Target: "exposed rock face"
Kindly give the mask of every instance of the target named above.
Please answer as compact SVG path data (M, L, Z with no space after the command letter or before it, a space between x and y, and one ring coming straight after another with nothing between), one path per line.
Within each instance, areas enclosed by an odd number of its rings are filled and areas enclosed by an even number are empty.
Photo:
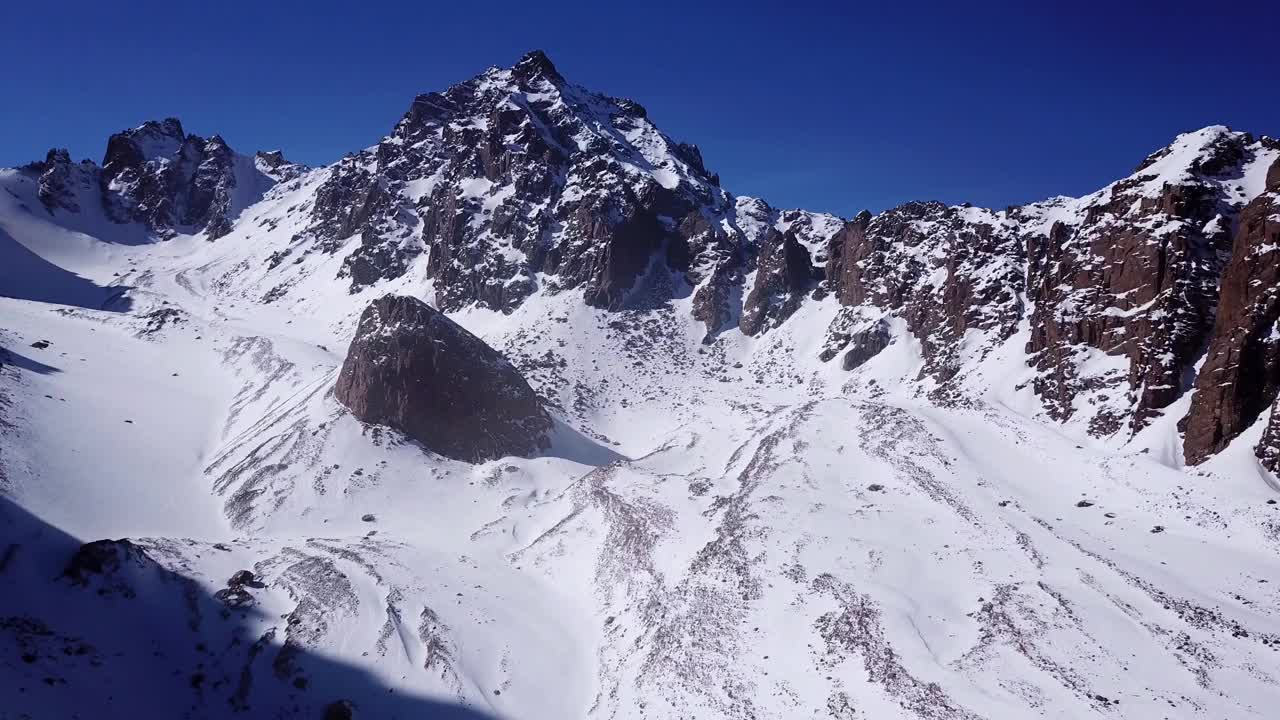
M856 369L874 357L891 344L892 338L888 323L883 320L879 320L871 326L853 334L849 339L848 348L842 359L842 368L847 371Z
M358 234L362 242L344 260L339 276L351 278L351 291L355 292L379 281L399 277L406 271L409 262L422 253L422 244L415 232L416 216L411 206L393 190L393 181L370 170L364 157L351 154L329 169L329 176L317 191L307 232L315 239L317 248L330 254L339 251L351 236Z
M176 177L169 164L178 157L185 141L185 134L179 121L170 118L160 122L150 121L139 127L113 135L109 140L103 161L101 179L105 209L109 217L119 222L142 222L163 235L171 233L174 222L173 194Z
M705 168L697 147L674 141L658 130L638 103L597 94L567 82L544 54L535 50L509 69L495 68L442 92L420 95L394 129L377 147L353 157L335 169L313 211L312 231L333 250L358 232L361 244L345 261L343 273L352 279L352 289L404 275L413 259L426 253L426 273L435 280L437 306L449 311L473 303L510 313L544 282L546 291L578 290L588 305L614 310L623 308L649 271L686 274L689 284L703 289L695 312L708 326L708 337L731 324L736 309L728 304L754 254L747 230L736 225L737 205ZM821 233L824 216L799 212L789 221ZM778 213L762 203L766 215Z
M150 121L136 128L110 136L102 167L87 160L74 165L65 149L51 149L44 161L27 165L24 170L38 174L38 198L49 211L81 212L85 200L101 205L114 223L141 223L158 238L168 238L179 232L203 232L208 239L215 239L230 232L233 222L242 210L262 197L276 183L298 177L306 168L287 162L279 152L261 153L251 158L238 155L218 135L207 139L185 134L178 119L170 118L163 121Z
M1136 431L1186 390L1188 369L1202 348L1212 326L1217 282L1230 248L1231 224L1244 198L1237 183L1242 167L1264 149L1249 136L1218 127L1182 135L1170 146L1150 156L1132 176L1080 201L1067 221L1056 223L1046 237L1030 240L1030 292L1037 303L1028 350L1042 374L1036 385L1052 417L1067 419L1079 404L1075 399L1082 391L1098 391L1091 425L1097 434L1109 434L1126 426ZM1082 379L1075 371L1081 346L1127 358L1127 370Z
M690 214L682 224L681 232L688 240L691 253L698 258L698 263L690 266L684 276L694 288L692 316L705 325L706 333L702 340L705 345L711 343L721 331L729 327L740 304L744 268L749 247L733 234L699 214Z
M265 587L264 583L257 579L253 572L248 570L239 570L228 579L226 586L215 593L214 598L229 607L236 608L250 607L256 604L256 599L249 589L261 589Z
M836 233L831 236L828 242L827 255L829 259L824 268L824 278L827 289L835 292L839 298L840 290L844 283L845 269L845 252L844 248L847 238L860 238L854 241L861 243L865 242L865 232L873 216L868 210L862 210ZM841 299L842 304L849 305L848 299Z
M309 169L305 166L288 161L280 150L258 151L254 157L255 164L263 173L277 182L284 182L295 179L303 174Z
M387 295L376 300L364 311L335 388L335 397L363 422L393 427L441 455L471 463L511 455L527 455L546 447L551 421L531 387L505 358L430 306L410 297Z
M1138 429L1189 388L1192 366L1213 329L1219 277L1231 252L1231 232L1241 208L1262 189L1280 145L1219 126L1185 134L1143 162L1134 175L1081 199L1059 198L997 212L931 203L909 203L876 216L860 215L831 240L825 270L826 284L846 306L875 308L902 316L925 357L924 374L941 383L933 397L947 397L949 382L959 370L1012 337L1023 318L1029 321L1028 361L1037 372L1031 383L1049 415L1058 420L1079 419L1097 436ZM846 320L836 318L821 356L831 359L853 335ZM1210 438L1219 430L1198 428L1192 433ZM1260 401L1263 408L1275 394L1268 389ZM1215 441L1196 439L1192 444L1213 446ZM1243 414L1255 418L1261 409L1252 408Z
M38 196L43 205L51 211L58 208L78 213L79 209L76 184L84 185L78 168L72 164L68 151L64 149L50 149L44 162L35 164L32 169L40 170Z
M567 83L543 53L532 52L509 70L494 69L445 91L420 95L392 133L375 148L352 160L372 176L346 184L339 205L351 208L372 205L377 212L359 213L333 231L338 238L362 232L361 257L348 262L353 280L396 277L405 271L406 260L430 248L428 274L436 280L438 306L453 310L473 302L510 312L536 289L537 273L553 276L554 289L581 288L588 304L619 309L653 257L667 248L678 266L687 253L678 229L681 219L704 207L721 214L730 201L705 171L695 147L675 143L656 130L639 105L594 94Z
M315 193L309 229L325 251L336 251L343 240L362 230L375 230L392 204L384 182L367 169L359 156L349 155L330 168L328 177Z
M1277 407L1273 404L1269 421L1258 444L1255 448L1255 455L1263 467L1273 473L1280 473L1280 413L1275 412Z
M1197 377L1191 405L1185 420L1184 458L1193 465L1226 447L1227 443L1249 427L1275 400L1280 384L1280 297L1280 177L1273 177L1271 189L1250 202L1241 213L1230 261L1221 281L1216 320L1205 360ZM1274 453L1263 449L1277 446L1271 439L1265 438L1259 448L1259 456L1274 459ZM1280 431L1274 418L1267 432L1270 437ZM1272 177L1280 165L1280 159L1272 166Z
M976 353L983 354L1012 335L1022 315L1022 251L1016 233L1003 214L973 207L950 207L935 202L906 204L874 216L860 215L831 240L826 275L829 285L843 305L870 305L900 314L920 344L927 363L922 371L945 383L957 373L961 359L961 342L968 331L979 331L982 340L976 342Z
M232 222L239 211L256 200L281 177L296 174L293 168L280 157L259 158L260 162L238 155L217 135L208 139L186 134L177 118L150 121L139 127L113 135L109 141L99 177L103 204L108 216L117 222L141 222L161 237L169 237L179 231L204 232L210 240L230 232Z
M777 326L793 314L806 294L820 277L815 269L808 251L798 240L793 232L781 233L771 229L759 253L753 287L746 299L739 327L745 335L755 335L767 328Z
M693 261L684 277L694 289L693 315L707 326L704 343L712 342L720 331L733 325L752 335L767 331L789 317L804 299L803 295L821 275L827 260L828 241L843 227L843 221L831 215L797 210L777 210L759 198L737 197L730 213L717 223L700 214L689 215L680 228ZM750 270L757 270L752 289L742 287Z
M970 371L1014 338L1033 373L1024 385L1038 394L1046 415L1102 436L1137 432L1196 383L1196 397L1186 420L1188 461L1197 462L1217 451L1262 414L1276 396L1274 322L1272 269L1238 248L1269 248L1273 200L1249 201L1280 182L1280 143L1216 126L1184 134L1142 162L1133 174L1083 198L1059 198L998 211L917 201L846 223L830 215L774 208L756 198L731 196L705 167L698 149L662 134L639 104L574 86L537 50L507 69L494 68L439 93L420 94L390 133L375 146L308 176L293 187L316 188L294 206L306 218L289 247L271 254L267 266L275 271L292 251L343 254L339 275L354 293L413 271L432 280L435 303L446 311L474 304L510 313L534 293L573 292L589 305L609 310L636 309L689 297L693 317L705 326L704 344L734 329L755 336L779 327L804 306L833 294L842 307L829 326L819 357L855 366L893 340L891 328L905 327L924 360L918 379L934 401L964 401ZM146 223L157 235L201 231L211 238L229 232L238 213L270 184L296 179L302 171L275 152L239 157L219 138L191 137L171 118L112 136L101 171L93 164L72 165L64 150L24 169L39 180L38 198L52 214L84 206L91 186L117 221ZM282 278L262 296L267 303L288 296L297 278ZM1205 371L1195 379L1195 362L1208 347Z
M127 598L136 597L138 581L145 578L163 577L164 573L143 548L127 539L114 540L99 540L83 544L71 558L63 571L62 576L74 584L84 587L95 586L98 595L117 595Z
M200 158L191 177L190 186L186 194L186 205L180 221L184 225L204 228L210 238L220 237L230 232L233 209L233 194L236 188L237 181L234 165L235 159L233 153L220 136L215 135L200 147L198 139L188 138L184 150Z

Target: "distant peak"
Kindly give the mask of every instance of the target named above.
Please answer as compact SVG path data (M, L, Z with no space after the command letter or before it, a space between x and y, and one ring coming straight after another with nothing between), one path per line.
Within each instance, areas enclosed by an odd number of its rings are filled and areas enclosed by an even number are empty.
M163 135L179 139L185 139L185 133L182 125L179 119L173 117L169 117L159 121L153 120L146 121L140 126L135 128L135 132Z
M108 141L106 153L102 162L104 168L134 166L158 157L167 157L173 155L187 139L181 123L177 118L170 117L163 120L148 120L139 126L111 135Z
M553 82L564 82L563 78L545 52L539 49L535 49L524 55L512 68L513 73L524 78L531 79L541 76Z
M273 167L289 162L285 158L281 150L271 150L269 151L257 151L255 156Z
M1171 181L1174 175L1184 171L1199 175L1214 176L1230 170L1240 165L1245 160L1246 146L1255 142L1251 134L1244 132L1237 132L1224 125L1210 125L1199 129L1178 134L1171 143L1149 155L1135 169L1134 173L1153 173Z

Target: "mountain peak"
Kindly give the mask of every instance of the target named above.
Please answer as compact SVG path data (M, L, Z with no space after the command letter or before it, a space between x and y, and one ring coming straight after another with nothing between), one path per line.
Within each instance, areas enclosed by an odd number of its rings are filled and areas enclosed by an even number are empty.
M1200 169L1199 164L1208 163L1211 175L1214 167L1218 164L1215 159L1225 164L1239 159L1235 155L1239 154L1243 147L1254 140L1248 133L1234 131L1224 125L1211 125L1192 131L1180 133L1168 144L1148 156L1138 167L1136 172L1147 170L1158 164L1167 168L1175 166L1190 169Z
M564 81L563 77L543 50L535 49L525 54L512 68L512 72L516 75L527 79L531 79L541 76L553 82L559 83Z
M160 157L167 157L175 153L185 140L186 136L181 123L177 118L170 117L163 120L148 120L141 125L112 135L109 139L103 162L104 168L116 164L137 164Z
M162 120L148 120L141 125L128 132L134 135L145 135L170 137L180 140L185 139L186 134L180 120L175 117L169 117Z

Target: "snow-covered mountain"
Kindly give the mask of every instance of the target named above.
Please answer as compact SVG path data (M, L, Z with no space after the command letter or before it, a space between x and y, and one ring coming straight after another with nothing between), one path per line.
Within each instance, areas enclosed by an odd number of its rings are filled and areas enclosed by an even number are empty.
M1182 134L1123 178L1089 195L997 210L920 201L846 220L730 194L692 146L663 135L640 105L577 87L540 52L416 100L384 139L325 168L304 168L271 151L246 156L165 119L111 136L101 165L53 149L43 162L0 172L0 574L0 715L7 717L1014 718L1268 717L1280 697L1280 484L1280 376L1276 252L1280 245L1280 142L1216 126Z

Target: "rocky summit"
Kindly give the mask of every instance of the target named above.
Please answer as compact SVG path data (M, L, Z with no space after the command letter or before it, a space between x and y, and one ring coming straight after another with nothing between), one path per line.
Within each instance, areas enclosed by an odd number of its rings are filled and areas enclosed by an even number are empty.
M391 426L443 456L473 462L514 455L527 455L546 447L551 421L533 390L508 360L439 312L416 298L388 295L374 301L363 312L335 386L335 397L363 422Z
M847 218L735 194L693 144L670 136L640 103L581 87L539 51L406 101L383 135L324 167L307 167L160 119L111 135L101 159L75 160L63 148L0 174L0 583L0 653L2 717L120 717L762 719L1270 718L1280 703L1280 412L1280 142L1220 125L1193 129L1119 160L1134 171L1087 194L995 209L920 199Z

